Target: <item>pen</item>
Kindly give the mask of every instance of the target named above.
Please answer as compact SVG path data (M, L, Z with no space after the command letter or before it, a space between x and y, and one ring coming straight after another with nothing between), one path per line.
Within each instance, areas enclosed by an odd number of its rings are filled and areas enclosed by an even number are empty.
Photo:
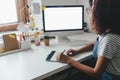
M66 51L64 50L62 53L64 53Z

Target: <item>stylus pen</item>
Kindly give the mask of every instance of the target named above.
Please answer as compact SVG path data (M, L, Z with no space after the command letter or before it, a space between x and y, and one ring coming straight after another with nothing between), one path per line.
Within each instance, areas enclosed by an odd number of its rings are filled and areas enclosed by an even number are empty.
M64 53L66 51L64 50L62 53Z

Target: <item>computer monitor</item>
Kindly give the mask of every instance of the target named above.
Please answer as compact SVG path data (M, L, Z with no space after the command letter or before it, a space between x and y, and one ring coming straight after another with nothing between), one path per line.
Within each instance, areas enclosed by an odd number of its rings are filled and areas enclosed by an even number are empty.
M63 36L65 37L61 39L66 39L64 38L70 35L78 35L84 32L83 28L84 18L84 6L82 5L66 5L62 6L58 5L56 6L44 6L46 7L42 10L43 20L43 27L44 35L47 36L54 36L63 37Z

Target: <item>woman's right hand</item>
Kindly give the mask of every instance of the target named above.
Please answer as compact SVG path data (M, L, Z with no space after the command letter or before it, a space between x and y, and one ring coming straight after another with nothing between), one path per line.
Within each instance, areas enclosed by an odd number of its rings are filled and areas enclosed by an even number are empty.
M73 56L79 53L77 50L70 49L66 51L66 54L69 56Z

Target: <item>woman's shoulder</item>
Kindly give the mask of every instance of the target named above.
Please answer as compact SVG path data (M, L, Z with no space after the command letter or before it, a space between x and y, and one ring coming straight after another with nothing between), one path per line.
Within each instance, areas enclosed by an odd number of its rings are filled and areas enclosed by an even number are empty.
M109 33L105 36L108 38L110 38L113 39L111 38L115 39L119 39L120 37L120 35L111 33Z
M109 33L105 35L104 39L107 40L114 42L117 42L115 41L120 42L120 35L115 34L111 33Z

